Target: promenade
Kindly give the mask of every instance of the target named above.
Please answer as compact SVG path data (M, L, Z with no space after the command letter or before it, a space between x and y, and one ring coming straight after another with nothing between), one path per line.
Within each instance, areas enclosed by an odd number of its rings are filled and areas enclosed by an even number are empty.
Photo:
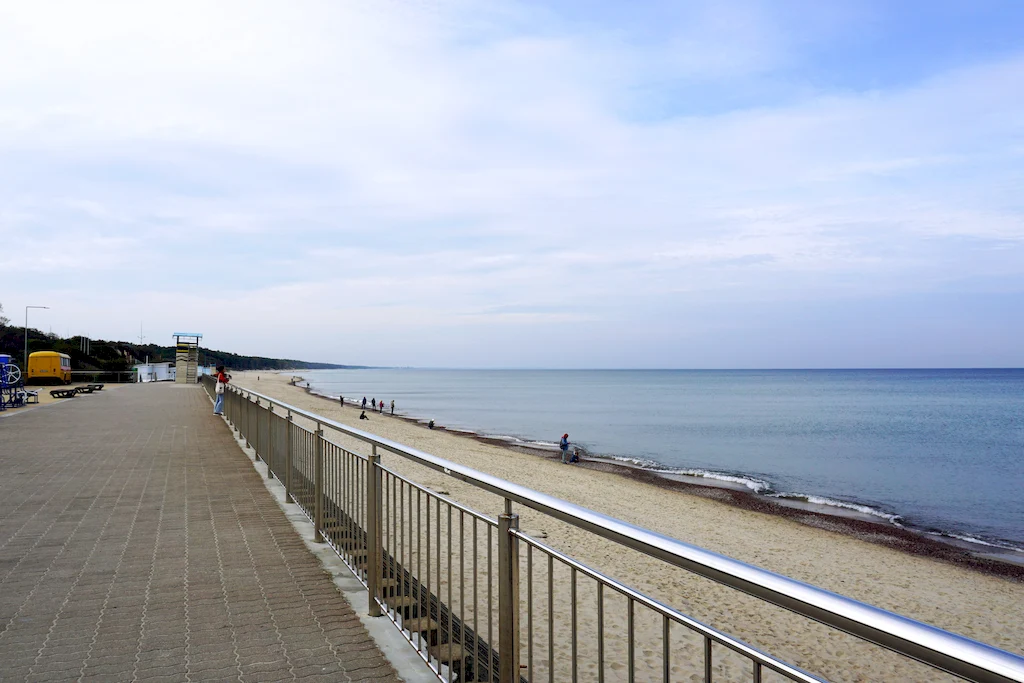
M124 386L0 417L0 680L204 681L209 680L270 681L291 680L398 681L395 672L273 499L199 386L159 384Z

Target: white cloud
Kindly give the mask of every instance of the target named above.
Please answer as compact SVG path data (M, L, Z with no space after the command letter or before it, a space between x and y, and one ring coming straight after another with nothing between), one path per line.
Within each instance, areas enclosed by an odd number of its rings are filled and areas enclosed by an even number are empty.
M658 41L646 43L615 27L573 26L548 11L511 4L483 9L470 2L396 2L176 4L159 12L140 4L11 4L0 10L0 156L0 236L10 247L0 265L12 278L4 303L51 293L76 306L59 314L71 325L123 327L119 316L90 301L115 295L154 319L201 320L229 346L240 346L260 325L309 326L338 333L360 324L401 337L444 326L520 325L541 337L561 325L590 321L600 330L622 325L633 302L787 301L925 291L959 279L997 275L1022 283L1024 225L1016 198L1024 91L1007 85L1024 81L1024 56L976 65L895 90L815 92L797 101L704 114L638 116L645 93L666 83L735 82L738 88L775 70L797 68L808 35L765 6L697 5ZM406 363L377 355L382 347L358 334L352 350L361 362ZM338 358L329 348L299 345L290 354ZM825 13L814 21L824 37L841 28Z

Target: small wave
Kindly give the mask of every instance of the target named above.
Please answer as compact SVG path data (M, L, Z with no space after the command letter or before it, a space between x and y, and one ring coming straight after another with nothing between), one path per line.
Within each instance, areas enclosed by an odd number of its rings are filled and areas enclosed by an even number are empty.
M712 471L701 469L656 469L655 471L660 473L681 475L692 477L709 479L741 485L755 493L762 494L768 494L771 490L771 485L767 482L756 478Z
M848 510L884 519L896 526L902 527L902 517L898 514L886 512L876 507L819 496L803 494L785 493L779 493L770 495L777 498L800 501L812 504Z
M928 534L942 536L959 540L974 544L1022 553L1024 553L1024 548L1008 542L1003 542L992 540L985 540L966 534L962 534L951 532L928 532Z
M613 460L629 463L638 467L650 470L654 473L707 479L734 484L738 484L758 494L769 494L773 489L769 482L749 476L740 475L698 468L666 468L662 463L644 458L620 456L612 456Z

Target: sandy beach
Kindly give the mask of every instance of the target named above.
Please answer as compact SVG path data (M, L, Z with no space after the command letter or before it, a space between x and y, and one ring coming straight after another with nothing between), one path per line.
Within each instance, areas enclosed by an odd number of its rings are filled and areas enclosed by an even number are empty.
M232 382L326 417L684 541L1019 654L1024 654L1024 584L1017 569L1001 570L963 560L966 555L922 548L912 537L873 533L879 526L840 521L806 513L769 514L739 500L729 491L668 486L643 476L624 476L616 467L569 467L549 458L370 412L368 421L358 421L359 409L311 394L288 383L296 373L236 373ZM956 680L891 653L637 553L629 551L534 512L520 509L522 529L557 549L697 619L816 674L837 681L917 681ZM386 467L491 517L502 511L499 498L389 454L381 458ZM638 681L660 676L660 621L638 617ZM679 630L680 663L673 659L673 680L700 680L702 672L686 664L686 656L700 651L700 641L686 642ZM724 656L715 662L727 681L750 673L743 661L731 662ZM612 632L622 627L623 611L606 608L606 628ZM569 645L564 633L556 633L556 660L566 658ZM609 638L607 661L622 655L621 639ZM595 670L581 655L581 680L590 680ZM365 448L342 439L339 444L363 454ZM577 600L593 600L583 588ZM580 627L583 633L589 618L583 615ZM644 646L645 634L650 634L651 647Z

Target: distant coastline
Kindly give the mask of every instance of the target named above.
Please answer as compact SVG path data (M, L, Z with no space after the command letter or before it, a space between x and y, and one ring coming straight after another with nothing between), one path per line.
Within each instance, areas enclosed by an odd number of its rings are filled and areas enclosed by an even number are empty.
M622 476L658 487L725 503L732 506L785 518L814 527L850 536L912 554L948 562L988 574L1024 581L1024 552L1016 550L963 539L902 525L886 516L857 511L856 506L843 507L790 498L779 498L761 493L742 483L708 477L687 476L610 457L586 454L579 466ZM433 428L460 437L551 460L558 459L557 445L523 441L512 437L484 434L467 429L452 428L438 425ZM296 386L312 396L335 405L339 397L323 393L314 386ZM428 417L397 413L391 417L426 428ZM359 402L346 399L346 406L357 407ZM295 375L302 382L308 382L307 378Z

